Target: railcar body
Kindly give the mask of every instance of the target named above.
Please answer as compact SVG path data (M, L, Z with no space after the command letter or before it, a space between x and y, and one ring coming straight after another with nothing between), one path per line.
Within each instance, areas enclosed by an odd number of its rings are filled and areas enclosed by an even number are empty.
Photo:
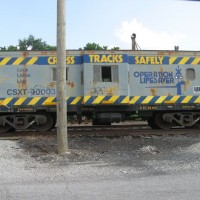
M122 51L66 51L66 90L67 94L66 101L68 109L68 115L72 116L76 115L79 122L85 116L93 121L93 124L109 124L129 119L136 114L144 120L147 120L149 125L153 128L160 128L167 129L174 126L195 127L199 127L200 123L200 52L178 51ZM27 129L32 128L41 131L46 131L52 129L56 123L56 52L37 52L27 51L25 52L0 52L0 132L4 132L17 129Z

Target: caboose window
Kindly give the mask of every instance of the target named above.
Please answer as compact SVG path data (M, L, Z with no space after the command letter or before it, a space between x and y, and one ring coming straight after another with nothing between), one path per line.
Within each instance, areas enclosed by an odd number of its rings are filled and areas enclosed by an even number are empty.
M112 82L119 82L118 68L118 66L112 66Z
M93 73L93 78L94 82L117 82L119 81L118 70L118 66L94 66Z
M188 68L186 71L186 76L187 80L194 80L195 78L195 70L192 68Z
M52 68L52 80L55 81L56 81L56 68Z
M56 82L57 78L56 68L52 68L52 81ZM68 81L68 75L69 77L68 72L69 74L68 70L69 71L67 67L66 69L66 81Z
M102 67L102 82L112 82L111 71L111 67L110 66L108 67L107 65L106 67Z
M94 66L93 71L93 78L94 82L101 82L101 67L99 66Z

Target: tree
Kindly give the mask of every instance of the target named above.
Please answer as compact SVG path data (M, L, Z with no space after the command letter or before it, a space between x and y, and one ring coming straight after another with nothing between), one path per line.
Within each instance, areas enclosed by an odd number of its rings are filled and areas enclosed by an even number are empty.
M0 47L0 51L6 51L7 49L5 46L4 47Z
M0 47L0 51L25 51L30 50L47 51L54 51L56 50L56 46L52 46L48 44L40 38L36 38L32 35L28 35L30 36L28 38L20 39L18 45L15 46L11 45L8 47ZM92 43L87 43L85 47L81 48L78 49L80 50L108 50L108 46L101 46L98 44L94 42ZM120 50L120 48L118 47L114 47L109 50Z
M17 46L10 45L7 49L7 51L17 51L17 49L18 51Z
M45 50L56 50L56 46L52 46L48 45L44 40L43 42L41 38L36 39L33 35L29 35L29 37L27 38L22 39L24 40L19 40L19 50L25 51L26 50L42 50L40 51Z
M30 36L27 38L22 39L24 40L19 39L19 41L18 45L15 46L11 45L8 47L0 47L0 51L17 51L17 50L21 51L32 50L45 51L52 50L56 50L56 46L52 46L47 44L47 43L40 38L36 38L32 35L28 35Z
M82 48L84 49L80 48L79 50L104 50L108 48L106 47L101 47L100 45L93 42L94 43L87 43L85 47Z
M87 43L85 47L82 48L84 49L80 48L78 49L80 50L108 50L108 46L103 46L103 47L98 44L93 42L94 43ZM111 48L111 50L119 50L119 47L113 47L115 48Z
M118 47L115 47L111 48L111 50L120 50L120 48Z

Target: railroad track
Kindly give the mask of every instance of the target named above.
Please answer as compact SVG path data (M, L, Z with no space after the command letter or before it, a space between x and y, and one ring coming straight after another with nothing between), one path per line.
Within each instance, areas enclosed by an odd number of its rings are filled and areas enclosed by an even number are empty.
M200 135L200 130L198 129L193 129L175 128L168 130L155 130L151 129L148 125L144 124L141 124L137 125L126 125L104 126L69 126L68 129L68 137L101 137L116 138L126 136L139 137L156 136L177 135L192 135L190 134ZM9 133L4 133L0 135L0 139L2 140L7 139L18 139L29 136L55 136L56 134L56 128L55 130L48 132L39 132L31 130L22 131L18 131Z

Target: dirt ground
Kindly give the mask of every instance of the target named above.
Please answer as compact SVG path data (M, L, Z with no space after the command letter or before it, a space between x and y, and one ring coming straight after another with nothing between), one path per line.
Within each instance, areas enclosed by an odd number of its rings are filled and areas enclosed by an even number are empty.
M155 173L177 172L185 170L199 170L200 164L200 136L194 135L196 136L166 136L160 137L154 136L133 138L135 137L125 137L110 139L105 137L103 138L91 138L87 137L77 138L69 138L69 142L70 154L63 156L57 156L57 145L55 136L45 137L30 137L21 139L17 142L18 148L22 149L30 158L41 164L45 163L58 166L65 166L88 163L98 165L102 165L110 167L115 166L119 169L121 173L129 173L140 174L140 172Z
M15 199L65 199L77 199L78 192L76 189L77 183L86 195L84 185L91 183L90 188L95 186L92 181L96 180L95 184L100 184L102 183L102 187L116 187L125 184L119 181L126 181L126 186L116 190L108 190L112 192L108 199L133 199L131 195L140 195L137 199L144 199L144 192L140 189L146 189L145 186L141 188L136 185L140 193L134 191L128 181L132 180L131 184L135 184L145 178L141 185L145 185L147 180L157 189L159 186L159 180L165 181L169 180L168 175L172 178L173 183L174 177L186 175L191 178L191 173L193 178L189 184L190 186L196 175L200 174L200 135L180 135L178 136L164 136L136 137L105 138L81 137L73 138L69 138L70 153L63 156L58 156L57 152L57 147L56 136L40 136L24 137L18 140L0 140L0 175L1 179L0 188L0 199L12 200ZM99 185L97 185L95 191L98 198L94 198L91 195L92 188L88 192L88 196L79 199L102 199L99 195L98 189ZM164 199L159 195L155 197L156 193L151 193L147 191L145 198L153 197L149 199ZM74 188L74 193L64 189L67 185L72 184ZM171 195L171 191L174 187L167 187L163 194ZM65 183L64 187L61 194L58 187L59 183ZM196 192L196 198L199 194L195 188L198 187L197 179L193 187ZM36 187L39 192L40 190L40 195L34 192ZM54 188L57 188L57 194L52 188L52 183ZM32 185L32 190L28 189L28 185ZM174 191L179 195L179 189ZM32 198L28 195L32 192ZM161 191L166 187L162 186ZM177 183L182 185L182 181ZM193 190L187 195L191 195ZM117 196L113 196L114 191ZM48 196L49 194L58 196ZM159 177L154 179L151 177ZM157 185L154 184L155 179ZM117 192L121 192L118 196Z

